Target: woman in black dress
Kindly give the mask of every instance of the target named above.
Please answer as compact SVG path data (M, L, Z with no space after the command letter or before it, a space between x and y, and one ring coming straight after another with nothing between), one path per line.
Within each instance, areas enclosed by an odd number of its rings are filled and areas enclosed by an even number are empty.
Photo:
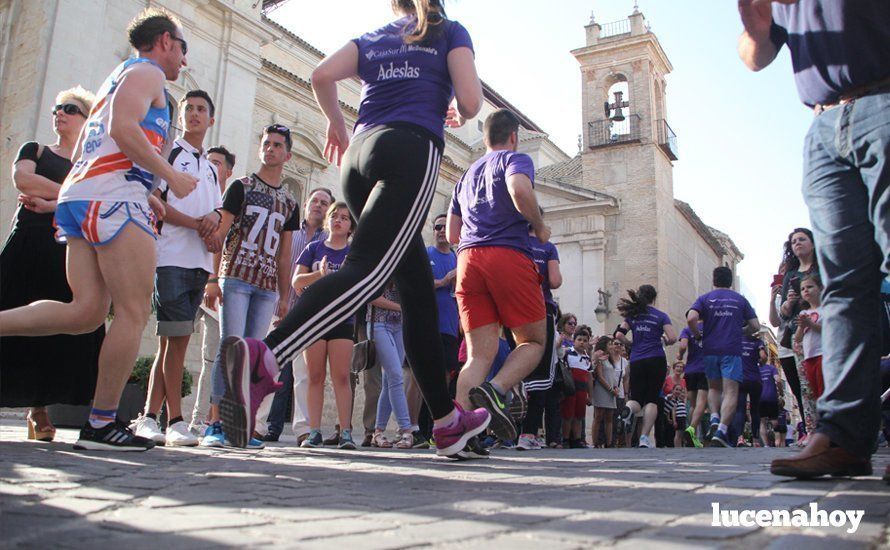
M13 166L13 181L20 195L13 228L0 254L0 310L7 310L41 300L71 301L72 295L66 280L66 246L54 240L54 214L59 188L72 166L70 158L94 99L94 95L79 86L59 93L52 114L57 141L51 146L30 142L23 144ZM75 336L64 335L41 337L0 337L0 407L30 407L27 419L29 438L51 442L56 432L44 406L52 404L88 405L96 385L98 354L104 335L104 327L91 333Z

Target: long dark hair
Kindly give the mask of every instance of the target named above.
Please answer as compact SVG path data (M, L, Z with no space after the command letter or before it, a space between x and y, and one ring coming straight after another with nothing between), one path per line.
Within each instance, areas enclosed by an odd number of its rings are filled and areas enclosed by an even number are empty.
M405 34L405 42L411 44L421 43L437 34L441 28L441 24L445 21L447 17L441 0L391 0L391 5L394 12L413 12L416 16L417 24L410 32Z
M807 228L795 228L789 235L783 246L783 258L782 260L785 273L796 270L800 267L800 261L793 252L791 240L792 241L793 234L800 233L806 234L815 247L815 242L812 231ZM814 252L813 259L813 267L818 271L818 265L816 257Z
M657 291L652 285L644 284L639 287L637 291L628 289L627 293L629 298L623 298L618 301L617 308L623 317L628 318L634 318L646 312L649 305L653 303L657 296Z

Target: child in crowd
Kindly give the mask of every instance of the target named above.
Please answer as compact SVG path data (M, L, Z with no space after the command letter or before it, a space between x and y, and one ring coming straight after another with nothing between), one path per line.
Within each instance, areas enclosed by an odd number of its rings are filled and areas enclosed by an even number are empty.
M804 358L803 365L807 380L814 395L814 399L818 399L824 392L824 381L822 371L822 353L821 336L822 328L821 295L823 288L819 275L814 273L805 276L801 283L801 295L809 307L800 312L798 319L798 327L794 337L795 351L802 354Z
M591 360L587 352L591 333L578 329L574 334L572 348L566 350L566 360L570 368L576 388L575 394L564 398L561 405L564 444L571 448L583 448L582 435L582 420L584 419L592 390Z
M671 393L666 396L665 403L665 415L669 420L674 432L673 440L674 446L678 448L684 446L683 438L680 435L685 432L687 424L686 389L684 385L677 383L672 388Z

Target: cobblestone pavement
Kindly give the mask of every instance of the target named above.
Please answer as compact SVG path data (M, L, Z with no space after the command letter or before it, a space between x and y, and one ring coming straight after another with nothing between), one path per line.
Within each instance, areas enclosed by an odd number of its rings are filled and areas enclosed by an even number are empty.
M262 451L157 448L145 453L84 453L71 450L77 432L61 429L54 444L27 442L20 421L0 421L0 547L73 548L185 548L215 546L266 546L305 548L402 548L422 546L457 549L479 544L495 548L585 548L596 545L642 548L639 544L682 547L795 548L887 547L890 542L890 488L878 479L890 458L886 448L875 457L876 476L870 478L788 482L767 473L763 464L793 449L612 450L496 451L491 460L455 463L434 458L431 451L362 450L350 451L297 449L293 441L271 444ZM725 509L807 509L815 501L823 511L861 509L866 512L857 532L849 535L844 528L712 527L713 502Z

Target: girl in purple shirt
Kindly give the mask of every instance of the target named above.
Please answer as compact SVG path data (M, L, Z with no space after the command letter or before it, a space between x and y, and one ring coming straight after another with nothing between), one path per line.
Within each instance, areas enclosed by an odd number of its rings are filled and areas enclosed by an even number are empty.
M304 358L308 372L308 386L307 393L310 433L300 446L307 447L319 447L324 443L320 429L324 399L324 385L326 374L326 364L330 364L332 382L341 430L339 448L355 449L351 434L352 392L350 381L350 369L353 341L353 319L350 317L332 328L304 351ZM297 259L296 272L293 278L293 288L301 300L305 290L327 276L340 270L349 252L349 238L355 223L345 202L335 202L329 208L325 216L324 229L328 234L328 239L310 242Z
M650 437L658 412L659 393L667 371L667 364L663 345L672 345L678 338L668 315L652 306L657 296L657 290L652 285L641 285L637 291L628 290L628 297L620 300L617 307L625 319L615 332L615 337L622 342L627 342L626 333L633 331L633 344L630 359L630 391L631 395L621 416L628 424L639 411L643 409L643 420L639 446L647 448L655 447L654 434Z

